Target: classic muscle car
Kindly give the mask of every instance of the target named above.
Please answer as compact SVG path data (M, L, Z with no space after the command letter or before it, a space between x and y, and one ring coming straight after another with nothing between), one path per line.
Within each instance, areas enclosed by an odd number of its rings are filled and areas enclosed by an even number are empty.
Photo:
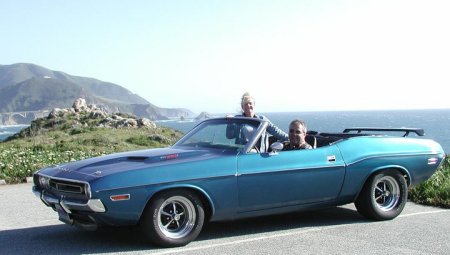
M269 139L270 146L261 146L268 122L255 118L217 118L202 121L171 147L119 153L52 166L40 170L35 173L33 191L44 203L58 213L60 220L68 224L92 230L102 225L122 226L129 225L138 225L147 239L154 244L166 247L183 246L194 240L200 232L205 222L230 220L247 217L292 212L354 203L359 213L372 220L391 220L401 213L407 200L409 186L418 184L428 179L442 163L445 155L441 146L434 141L423 137L424 130L409 128L392 129L386 128L350 128L338 133L308 132L307 141L315 148L306 150L282 151L283 144ZM268 147L268 152L259 150Z

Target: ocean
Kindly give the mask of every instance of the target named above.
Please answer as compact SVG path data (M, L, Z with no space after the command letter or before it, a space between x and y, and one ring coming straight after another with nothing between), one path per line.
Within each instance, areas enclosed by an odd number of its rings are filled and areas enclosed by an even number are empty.
M425 132L425 138L430 138L440 143L448 155L450 152L450 109L440 109L438 110L411 110L367 111L337 111L315 112L284 112L258 113L266 116L273 123L286 132L291 121L295 119L301 119L306 121L309 130L321 132L342 132L345 128L356 127L371 127L394 128L422 128ZM169 121L157 121L158 125L165 126L177 129L183 132L186 132L196 125L199 121L191 120L180 121L178 120L173 120ZM221 117L227 114L222 114L214 117Z
M425 130L425 138L430 138L440 143L447 154L450 154L450 109L439 109L437 110L411 110L367 111L337 111L315 112L285 112L257 113L264 115L282 130L287 131L289 123L294 119L301 119L307 122L308 130L322 132L342 132L345 128L356 127L369 127L400 128L404 127L413 128L421 128ZM192 120L170 120L168 121L156 121L156 124L177 129L183 132L187 132L199 122ZM0 141L26 127L26 125L18 125L16 126L0 126ZM220 114L213 117L221 117L227 114Z
M2 141L8 137L12 135L13 135L18 132L22 129L29 126L30 125L9 125L7 126L0 126L0 141Z

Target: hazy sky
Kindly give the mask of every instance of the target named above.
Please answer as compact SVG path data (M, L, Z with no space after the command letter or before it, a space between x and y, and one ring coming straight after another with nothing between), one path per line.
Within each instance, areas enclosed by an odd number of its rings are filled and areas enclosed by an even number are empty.
M35 64L74 75L91 77L121 85L159 107L184 107L196 112L231 113L239 110L240 96L247 90L255 96L257 112L344 110L450 108L448 88L450 84L450 0L356 0L352 1L324 0L260 0L248 1L220 0L141 1L127 0L68 1L52 0L0 0L0 64L7 65L22 62Z

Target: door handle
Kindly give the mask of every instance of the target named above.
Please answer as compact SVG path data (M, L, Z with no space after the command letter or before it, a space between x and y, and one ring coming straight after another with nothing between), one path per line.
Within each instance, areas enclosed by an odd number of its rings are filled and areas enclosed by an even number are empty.
M336 156L334 155L329 155L331 156L327 156L327 161L331 163L337 162L336 161Z

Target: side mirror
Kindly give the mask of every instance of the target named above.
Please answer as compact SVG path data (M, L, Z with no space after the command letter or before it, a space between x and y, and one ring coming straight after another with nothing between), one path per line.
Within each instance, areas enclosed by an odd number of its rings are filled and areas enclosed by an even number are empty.
M270 149L271 147L271 151L270 155L277 155L279 150L280 152L283 148L284 147L282 143L280 142L273 142L275 143L271 144Z

